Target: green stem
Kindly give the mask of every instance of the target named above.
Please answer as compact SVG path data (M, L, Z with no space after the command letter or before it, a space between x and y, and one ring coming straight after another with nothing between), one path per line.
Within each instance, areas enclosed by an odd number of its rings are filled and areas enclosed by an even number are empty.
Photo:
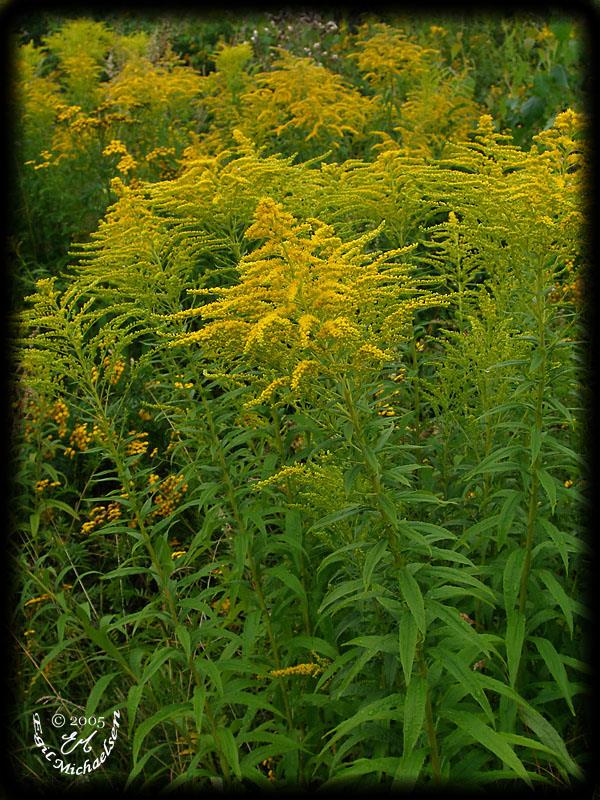
M542 264L540 264L537 275L536 298L536 318L538 325L538 335L539 349L542 355L538 370L537 390L536 394L534 423L530 439L530 444L535 441L539 443L543 427L543 400L546 387L546 360L545 313ZM527 522L526 538L524 543L525 557L520 581L519 596L519 610L524 614L527 598L528 581L531 567L533 545L538 508L539 480L539 473L541 465L541 445L532 463Z

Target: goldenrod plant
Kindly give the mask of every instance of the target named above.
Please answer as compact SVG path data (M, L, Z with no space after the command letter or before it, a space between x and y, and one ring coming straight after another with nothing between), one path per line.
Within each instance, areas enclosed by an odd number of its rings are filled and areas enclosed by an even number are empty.
M136 32L114 22L66 21L45 37L55 65L31 42L20 47L20 149L23 205L34 208L39 196L65 216L62 230L18 233L31 261L16 319L14 542L18 704L14 722L21 745L12 758L39 784L62 780L32 745L32 714L51 710L90 718L121 711L124 731L99 774L110 787L289 788L575 787L589 768L587 554L582 520L587 483L582 441L584 365L586 118L579 108L553 108L553 118L527 141L514 137L481 85L487 66L475 42L485 22L370 18L354 20L256 16L215 28L209 69L197 68L210 30L199 21ZM59 192L72 178L78 171L81 193L101 182L103 195L84 237ZM515 48L547 22L506 20L500 29ZM42 245L58 252L69 230L68 267L52 270L38 252Z

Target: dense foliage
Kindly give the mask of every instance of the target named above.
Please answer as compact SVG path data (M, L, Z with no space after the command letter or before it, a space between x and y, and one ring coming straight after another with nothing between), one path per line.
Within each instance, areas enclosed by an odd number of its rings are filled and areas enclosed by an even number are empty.
M585 144L578 29L572 21L535 19L413 20L258 16L239 23L192 19L178 23L58 20L18 48L20 225L14 231L19 301L14 554L19 571L15 624L18 643L18 762L39 780L81 781L53 773L32 745L31 713L124 714L124 731L100 775L115 784L293 786L523 783L562 785L581 779L587 758L585 619L586 552L582 537L585 479L582 455Z

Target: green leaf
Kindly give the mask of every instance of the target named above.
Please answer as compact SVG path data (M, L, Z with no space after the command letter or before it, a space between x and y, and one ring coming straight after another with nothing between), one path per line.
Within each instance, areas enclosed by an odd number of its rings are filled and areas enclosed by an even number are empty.
M342 509L328 514L313 524L309 530L313 532L332 525L357 514L366 508L365 506L358 504L353 504Z
M556 547L565 566L565 571L568 576L569 568L568 551L565 537L554 524L544 517L540 517L538 520L541 525Z
M220 747L220 749L238 781L242 778L239 761L238 750L233 734L228 726L222 726L217 729L217 736Z
M139 567L122 567L103 574L100 576L100 580L112 580L116 578L129 576L137 574L147 574L149 571L147 567L137 566Z
M68 514L76 520L78 519L78 515L76 511L64 502L56 499L50 500L45 500L41 506L40 505L40 510L44 510L48 508L57 508L63 511Z
M363 450L365 459L369 467L374 474L380 474L380 466L377 457L374 452L369 446L365 446Z
M191 658L191 652L192 648L191 643L191 639L189 631L184 625L178 624L175 629L175 633L178 639L181 644L187 659Z
M398 513L396 505L390 497L382 493L378 498L379 505L381 512L384 517L386 522L396 529L398 525Z
M344 642L342 646L351 646L362 647L373 651L374 653L378 652L397 653L397 648L396 639L394 634L387 634L385 635L367 635L357 637L347 642Z
M537 735L541 742L554 751L569 773L579 780L583 780L583 772L570 755L562 738L553 726L538 712L528 704L523 703L518 706L519 714L523 722Z
M514 688L516 682L522 651L525 633L525 617L519 610L511 610L507 617L507 624L505 640L509 677L510 685Z
M213 684L217 692L219 697L222 697L224 693L224 689L221 674L216 664L208 658L202 657L195 658L195 663L198 670L209 677Z
M454 562L455 563L460 563L470 567L474 567L473 562L466 556L459 552L443 548L432 546L430 549L430 557L437 559Z
M517 704L518 713L525 724L534 731L543 743L554 751L559 762L563 764L569 773L579 779L583 778L581 770L568 753L565 743L550 723L526 701L510 687L499 681L483 673L475 673L476 680L484 686L495 692L512 700Z
M424 602L420 587L407 566L403 566L398 572L398 579L400 590L408 606L415 621L417 627L424 637L426 632L426 623Z
M392 785L393 789L399 788L406 791L412 788L416 782L422 769L428 750L423 748L417 750L413 750L407 757L402 757L393 778Z
M520 581L522 573L525 556L525 550L521 548L516 548L508 556L503 573L503 587L504 603L507 614L511 612L515 607L519 593L520 587Z
M393 719L398 719L400 716L400 709L403 705L404 701L404 695L397 693L393 693L365 704L353 715L340 723L327 733L334 734L327 742L321 750L320 756L337 741L340 737L353 730L366 721Z
M480 590L483 593L488 596L490 602L495 603L495 596L492 590L481 581L469 573L467 569L460 570L456 568L437 565L423 567L422 573L437 578L443 578L445 581L466 584Z
M39 510L31 514L29 518L30 528L32 538L35 538L37 534L39 529L40 517L40 512Z
M400 659L405 678L406 685L410 685L414 660L416 652L418 630L414 618L409 612L403 611L399 623L399 643Z
M404 501L408 503L424 503L438 505L456 505L458 501L450 500L444 500L440 498L432 492L420 490L418 491L412 490L408 491L400 491L395 494L397 500L401 502Z
M501 759L503 763L531 787L531 782L528 772L508 742L497 732L484 723L474 713L443 710L443 715L456 724L459 729L491 751L493 755Z
M377 655L378 650L374 649L369 649L361 651L357 649L353 651L352 666L344 676L341 682L332 690L332 694L335 699L339 699L344 693L347 688L354 679L361 671L366 663ZM337 660L341 661L342 659Z
M269 575L277 578L283 582L295 595L299 597L302 602L306 604L306 594L303 586L298 577L292 573L282 565L273 567L269 571Z
M262 695L256 695L249 692L241 691L233 691L225 694L219 707L230 706L237 704L243 705L249 708L267 711L275 716L284 717L283 713L276 708L264 699Z
M202 732L202 728L206 695L204 688L201 686L195 686L194 689L192 699L192 704L195 726L199 736Z
M473 670L468 668L464 662L456 653L446 650L440 647L436 647L433 651L437 660L449 673L476 701L482 709L491 723L494 724L494 714L488 699L482 687L474 677Z
M568 596L554 575L547 570L543 569L536 569L534 574L538 575L545 585L555 601L561 608L569 629L572 638L574 630L573 623L572 601Z
M127 697L127 704L126 704L128 724L128 732L129 738L131 738L137 711L144 689L144 686L141 682L140 684L136 684L130 687Z
M379 562L385 555L387 551L387 540L382 539L373 547L369 550L366 556L362 574L364 588L366 589L370 588L372 575L375 568Z
M414 520L402 520L403 524L427 534L426 541L430 544L437 541L444 540L456 540L457 536L445 528L436 524Z
M179 651L173 647L163 647L153 652L145 668L140 681L142 685L147 683L160 667L168 660L179 656Z
M346 581L336 587L330 592L326 596L321 604L318 613L321 614L324 610L326 608L339 599L353 592L357 593L362 587L362 581L358 579L354 580Z
M120 665L127 674L137 682L138 679L123 656L114 644L109 639L104 629L95 627L90 621L81 606L77 606L75 610L78 617L89 639Z
M562 694L566 701L573 716L575 716L575 712L572 701L572 697L568 678L565 667L559 655L554 646L549 640L539 637L530 637L536 646L540 655L560 689Z
M88 717L92 716L98 708L98 705L107 687L115 676L119 674L118 672L112 672L108 674L101 676L95 684L90 693L86 705L84 715Z
M519 451L520 447L516 445L508 445L497 449L481 461L477 467L465 476L465 481L471 481L476 475L483 474L495 474L499 472L511 470L516 470L516 463L503 461L507 458L515 454Z
M327 658L335 660L340 655L335 647L324 639L317 636L299 635L293 637L289 642L290 651L301 650L311 651L313 650L326 656Z
M158 725L170 719L177 718L180 720L192 715L192 710L189 702L181 702L168 705L162 708L139 725L136 730L134 735L132 747L132 759L135 765L137 761L140 750L146 736Z
M458 544L459 545L471 538L492 528L496 527L499 521L499 515L496 514L483 519L466 529L460 538Z
M540 452L542 442L542 438L543 434L540 430L536 428L532 428L531 433L531 448L530 467L532 467L538 456Z
M403 729L403 757L407 758L413 750L421 732L425 716L425 712L427 693L427 682L421 675L415 675L408 686L404 706Z
M500 512L498 516L498 550L504 547L513 524L514 519L520 502L523 497L523 492L515 490L512 491L506 490L506 498L503 504Z
M454 607L446 606L434 600L431 600L431 607L442 621L445 622L450 630L450 635L457 634L467 643L476 648L476 652L482 652L489 657L491 652L483 636L478 633L465 621L460 616L459 610Z
M321 790L327 788L332 788L339 782L346 782L348 779L372 773L382 773L390 775L394 774L398 768L399 761L398 757L382 757L378 758L360 758L356 760L349 765L343 765L343 769L337 772L318 788Z
M365 543L361 541L357 541L345 546L331 553L322 560L317 568L316 574L320 575L322 571L328 566L337 562L347 562L347 553L357 549L362 549L365 547Z
M539 480L547 495L551 505L551 512L554 513L556 505L556 483L554 478L544 469L540 469L538 473Z

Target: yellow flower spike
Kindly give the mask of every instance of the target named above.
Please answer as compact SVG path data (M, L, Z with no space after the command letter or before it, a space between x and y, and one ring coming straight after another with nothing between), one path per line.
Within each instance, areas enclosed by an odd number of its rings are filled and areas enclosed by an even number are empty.
M253 487L253 491L259 491L268 486L282 483L286 478L304 474L307 468L306 464L295 464L282 467L279 471L265 480L256 482Z
M61 438L66 435L66 431L67 421L70 415L69 409L61 399L55 402L53 407L51 416L58 426L58 433Z
M93 440L93 433L89 431L87 422L75 425L70 437L70 444L74 453L76 449L84 452Z
M365 357L379 361L385 361L390 360L391 356L376 346L369 343L366 343L360 347L356 354L356 355L359 360Z
M117 139L113 139L103 150L102 155L107 156L117 154L122 155L128 153L127 148L122 141Z
M317 374L319 365L318 362L314 360L304 360L298 363L294 369L290 381L290 389L295 392L299 389L302 382L307 376Z
M30 600L26 601L24 605L27 606L32 605L49 600L51 598L50 594L43 594L43 595L36 597L30 599Z
M245 409L284 400L297 403L305 389L302 378L310 374L316 376L363 370L365 359L370 369L387 359L386 350L396 346L409 331L413 315L418 309L449 303L447 298L419 288L409 265L395 262L395 258L414 249L413 245L386 252L364 252L383 229L383 224L346 243L331 235L330 227L316 221L299 224L283 206L268 197L258 202L253 223L246 231L246 237L266 239L259 247L241 258L239 266L240 280L233 286L214 288L215 300L202 306L202 323L198 330L172 336L171 346L198 345L212 362L209 373L223 382L252 386L252 397L243 404ZM293 399L285 390L288 386Z
M315 677L323 671L323 667L315 662L311 663L304 663L282 669L272 670L268 673L273 677L289 677L301 675L302 676L310 676Z
M137 163L131 155L127 154L121 158L117 165L117 170L125 175L129 172L133 170L137 167Z

